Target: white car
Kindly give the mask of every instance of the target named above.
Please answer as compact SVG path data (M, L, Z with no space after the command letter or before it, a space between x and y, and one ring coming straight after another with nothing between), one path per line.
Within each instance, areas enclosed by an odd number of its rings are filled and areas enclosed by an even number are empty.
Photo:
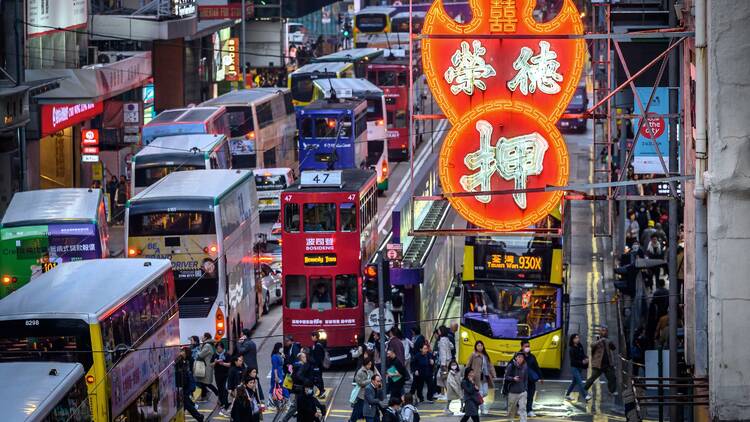
M271 305L273 305L281 302L282 297L281 270L274 270L269 264L261 263L260 268L261 277L263 288L263 314L269 313Z

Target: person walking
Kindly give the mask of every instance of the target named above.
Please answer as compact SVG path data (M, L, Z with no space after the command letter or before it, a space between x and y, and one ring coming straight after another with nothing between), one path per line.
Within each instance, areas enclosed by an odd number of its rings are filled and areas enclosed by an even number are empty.
M227 377L226 384L228 393L228 397L233 398L236 396L235 392L236 388L242 384L242 380L244 377L245 372L244 359L241 355L237 355L231 358L231 365L228 372Z
M379 422L379 415L383 400L384 400L384 395L382 389L382 380L380 374L374 374L371 379L371 383L366 386L364 395L363 414L366 422Z
M479 387L475 384L474 380L476 379L474 372L476 372L468 364L464 371L464 376L461 385L463 395L464 407L464 414L461 419L461 422L467 422L470 417L473 422L479 422L479 411L480 407L483 403L483 399L480 393Z
M194 365L198 365L203 366L203 373L200 377L196 374L195 378L198 386L201 389L200 402L204 402L208 401L208 394L209 390L218 396L219 396L218 389L213 385L214 379L214 372L212 363L212 359L215 353L214 346L214 341L210 333L204 333L199 351L197 354Z
M454 414L450 409L450 404L455 400L460 400L462 397L460 367L454 358L449 363L449 369L446 381L446 404L444 410L444 414Z
M283 358L284 356L284 368L287 374L292 374L293 372L294 366L297 362L297 356L302 350L300 343L295 342L293 336L289 335L284 338Z
M274 345L271 355L271 372L269 392L269 396L272 396L274 391L278 386L282 385L285 377L284 366L284 356L282 352L283 344L279 342ZM288 397L288 391L282 387L284 397Z
M397 354L393 349L389 349L386 353L386 364L387 394L391 397L401 397L403 393L403 388L405 383L408 379L409 375L404 365L398 358ZM395 340L400 343L399 339Z
M249 394L252 408L251 419L254 422L260 422L264 408L263 402L262 391L258 377L249 376L244 383L246 392Z
M426 384L427 386L427 397L426 401L430 403L434 401L434 397L433 370L434 360L429 350L429 345L425 342L422 346L420 353L416 355L414 371L414 382L412 387L415 391L417 397L420 402L425 401L423 394L423 389Z
M259 419L259 406L254 401L253 395L250 393L245 385L242 384L236 387L236 395L232 404L231 417L232 422L257 422ZM258 419L255 418L256 410L257 408Z
M447 395L445 391L450 362L453 357L453 343L449 334L450 330L446 326L441 326L438 331L439 333L439 338L437 347L438 351L438 373L436 378L437 384L443 391L436 399L446 399Z
M318 392L317 398L324 399L326 394L324 384L323 375L325 354L326 354L324 346L320 343L320 333L316 331L311 334L311 338L313 343L310 354L310 363L312 368L313 374L312 380L314 385L318 388Z
M617 394L616 375L614 366L615 362L613 351L617 348L608 338L608 327L601 327L599 337L591 346L591 367L592 371L591 375L586 381L584 387L587 392L595 381L603 374L606 378L609 392L616 397Z
M526 355L520 352L515 354L514 358L506 369L505 376L505 382L509 383L508 388L508 415L511 419L515 418L515 413L519 414L521 422L526 422L528 414L526 405L528 394L527 395L528 383L528 367L526 361Z
M584 347L581 341L579 334L575 333L570 336L569 341L569 353L572 377L571 382L567 389L565 396L566 400L573 401L571 394L575 389L578 389L580 393L579 399L584 397L586 401L592 400L590 395L589 395L584 387L582 371L585 371L588 367L589 360L587 355L585 353Z
M467 368L473 368L473 381L478 387L483 398L487 397L489 393L489 388L496 377L495 369L487 353L483 341L477 341L474 347L474 351L470 356L467 362ZM486 405L482 404L480 407L480 413L487 414Z
M382 422L402 422L401 417L400 410L402 401L400 397L393 396L389 399L387 408L383 412Z
M219 412L224 416L228 416L230 411L228 399L227 380L232 361L228 357L223 343L220 342L216 344L216 352L213 357L214 375L218 392L218 398L220 406L221 407Z
M536 382L543 382L541 369L536 358L531 351L529 340L521 340L521 351L524 355L527 368L527 373L528 385L527 392L526 409L528 417L534 417L536 416L532 409L536 391Z
M413 396L408 393L404 395L401 411L401 416L402 422L419 422L420 418L419 412L413 403Z
M318 399L314 395L314 386L311 380L304 387L304 391L298 395L297 404L297 422L318 422L323 420L323 415L325 414L326 410L325 406L320 403Z
M200 340L199 336L194 335L189 337L189 346L191 354L190 353L190 358L191 364L196 360L201 347Z
M196 387L195 381L191 372L190 358L191 352L190 347L182 347L175 361L175 378L176 385L180 388L182 396L183 407L197 422L204 422L204 416L198 412L192 399L192 395Z
M356 372L355 377L355 383L359 388L355 402L351 405L353 409L348 422L356 422L363 417L363 411L365 390L372 380L373 375L377 374L378 372L370 358L367 358Z
M257 353L257 347L255 343L250 337L251 331L247 328L242 329L242 334L238 340L237 348L237 352L243 356L245 365L249 368L258 368Z
M367 346L368 349L372 350L373 355L373 359L375 366L380 366L381 361L380 350L380 344L381 338L379 333L375 331L372 331L368 339Z
M388 342L386 347L387 351L392 350L395 354L396 358L399 360L402 365L405 365L405 354L404 345L401 339L401 333L398 327L394 327L390 330L391 335Z
M258 374L258 368L248 368L247 375L245 381L249 379L254 379L257 381L255 387L256 394L261 404L265 402L265 397L262 388Z
M300 352L297 356L297 361L293 369L292 377L293 383L292 394L289 407L281 422L286 422L298 413L298 402L306 393L307 385L313 386L312 378L313 378L312 368L308 360L308 355L304 352Z

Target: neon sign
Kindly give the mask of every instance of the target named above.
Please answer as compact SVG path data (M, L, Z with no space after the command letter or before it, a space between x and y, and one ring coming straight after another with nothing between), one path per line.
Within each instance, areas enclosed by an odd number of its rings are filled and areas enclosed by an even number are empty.
M579 14L571 0L564 0L560 13L550 22L538 23L532 18L536 0L469 0L473 20L464 24L458 23L445 13L441 0L436 0L428 11L423 28L422 53L425 75L436 101L452 125L440 152L439 174L446 193L482 192L514 190L512 194L447 195L451 205L465 219L481 227L499 231L519 230L539 222L558 205L563 192L526 192L527 189L567 185L569 173L568 153L565 143L555 124L574 94L582 72L586 51L584 40L568 36L583 34L583 27Z

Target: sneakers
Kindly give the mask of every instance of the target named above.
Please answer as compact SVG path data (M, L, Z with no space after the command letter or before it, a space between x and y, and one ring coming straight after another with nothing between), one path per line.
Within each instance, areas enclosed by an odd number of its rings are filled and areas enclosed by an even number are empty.
M219 413L220 415L228 418L231 417L231 413L227 410L222 408L222 409L219 410Z
M611 393L612 396L617 397L619 394L619 392L617 391L615 391Z
M531 411L527 412L527 417L535 417L537 416L534 411Z
M443 414L446 415L451 415L454 413L449 409L447 408L443 410Z
M591 400L592 398L593 397L589 394L588 393L585 397L585 399L587 402Z
M434 396L434 400L446 400L448 396L441 394Z

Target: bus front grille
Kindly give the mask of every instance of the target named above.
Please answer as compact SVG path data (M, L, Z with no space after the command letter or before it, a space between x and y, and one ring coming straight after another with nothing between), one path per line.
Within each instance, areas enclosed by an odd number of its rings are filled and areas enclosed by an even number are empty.
M203 298L183 297L179 302L179 310L180 318L204 318L208 316L215 298Z

